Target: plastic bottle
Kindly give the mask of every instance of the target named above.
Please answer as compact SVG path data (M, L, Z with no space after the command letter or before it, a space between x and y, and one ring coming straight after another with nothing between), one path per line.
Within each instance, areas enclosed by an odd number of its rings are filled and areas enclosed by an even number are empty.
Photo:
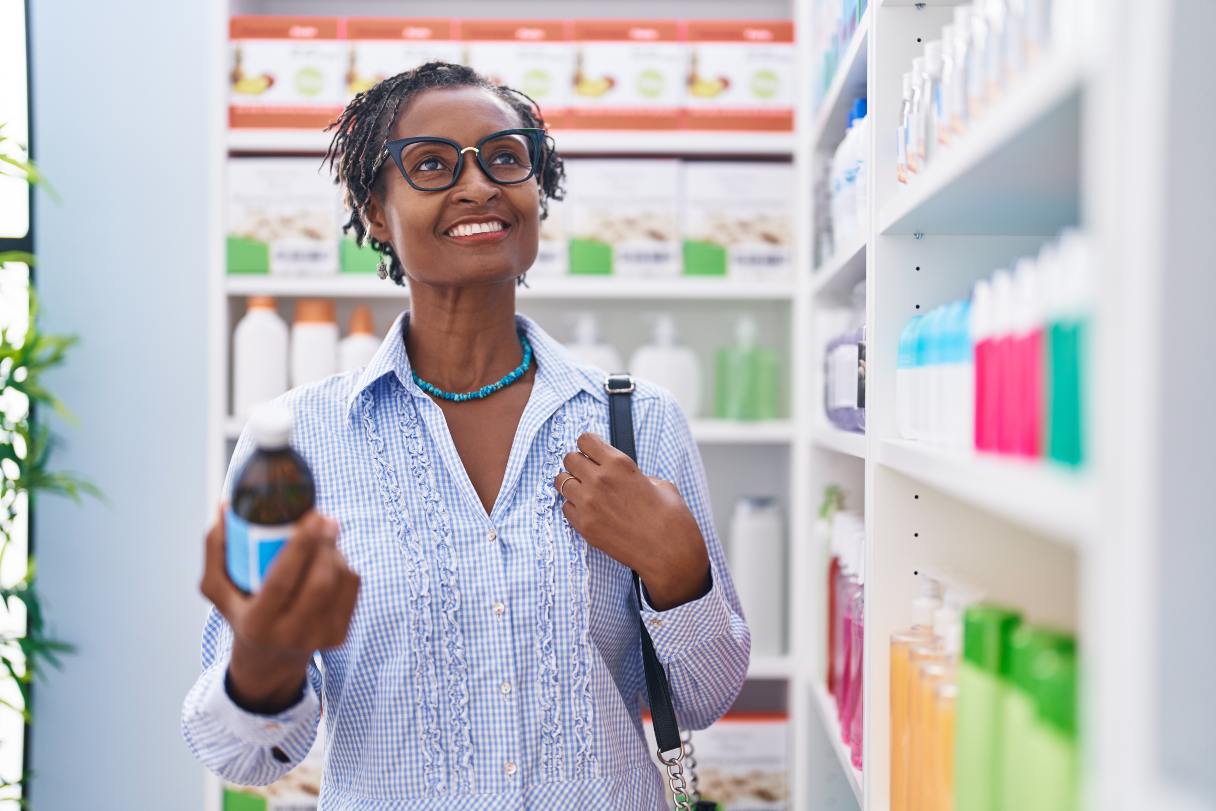
M942 434L943 443L953 450L963 450L970 447L974 412L974 355L969 331L970 315L970 302L954 302L947 308L946 317L947 324L943 350L943 376L945 396L942 412L945 422Z
M772 497L743 497L736 501L731 523L730 539L731 569L741 604L752 629L752 650L755 655L778 656L784 651L784 591L780 577L773 574L785 571L784 534L781 512Z
M1014 438L1014 452L1027 458L1038 458L1042 452L1043 381L1044 327L1045 318L1039 292L1038 271L1034 261L1023 258L1015 265L1015 332L1012 345L1015 365L1015 395L1017 399L1017 422Z
M827 581L826 585L827 607L827 619L825 661L825 683L829 692L834 694L836 674L832 665L836 638L836 626L838 610L835 598L836 582L840 572L840 549L833 528L836 515L843 507L843 493L839 487L832 485L826 488L815 527L816 545L827 549Z
M853 201L858 233L868 233L870 220L869 201L869 166L870 118L864 111L864 101L862 113L854 123L854 141L852 147L853 175Z
M765 420L776 418L778 389L777 356L772 348L758 345L756 341L757 324L749 314L738 318L735 329L736 341L734 346L719 348L716 354L715 381L715 416L722 419L747 420Z
M924 81L924 58L918 57L913 59L911 75L913 88L910 111L910 121L908 166L910 173L915 174L924 171L924 157L926 153L926 145L922 142L925 130L922 122L930 109L930 100L923 95Z
M992 327L992 314L993 306L991 284L986 280L979 280L973 288L970 320L975 372L974 386L973 445L977 451L995 451L996 412L998 395L994 366L994 333Z
M990 106L1001 96L1008 81L1006 71L1006 56L1008 52L1007 38L1009 34L1008 23L1008 0L987 0L985 10L987 30L987 44L985 52L986 98Z
M968 85L967 89L969 120L974 121L982 116L988 105L988 53L989 41L988 20L986 10L986 0L977 0L970 16L971 24L971 39L968 51Z
M1073 811L1080 808L1079 789L1078 721L1077 716L1078 669L1076 655L1059 651L1049 651L1037 659L1034 677L1034 692L1037 700L1038 718L1036 733L1029 742L1028 762L1036 778L1030 786L1029 807L1054 811Z
M246 313L235 327L233 339L233 413L239 419L246 419L255 406L273 399L287 390L289 329L277 312L275 299L260 296L248 298Z
M909 73L904 73L901 80L901 104L899 122L897 129L897 181L906 184L908 180L909 168L909 141L911 125L911 116L913 97L913 75Z
M227 571L234 584L247 593L257 592L271 563L288 540L298 519L314 507L315 499L315 484L307 463L289 445L294 417L288 409L278 404L264 404L254 411L248 425L257 448L237 474L225 516Z
M1014 358L1013 332L1014 292L1012 277L1007 270L999 270L992 276L993 302L993 331L992 372L994 379L993 389L995 400L995 450L1002 454L1014 453L1017 428L1019 421Z
M897 432L902 439L915 439L913 414L915 406L912 389L917 363L916 341L918 328L923 317L919 314L912 317L901 332L898 345L896 379L896 416Z
M367 365L379 349L381 341L375 334L373 315L369 306L359 304L351 313L348 335L339 342L339 370L344 371L352 371Z
M598 322L594 314L589 312L581 312L573 315L574 321L574 341L566 345L566 349L578 360L606 372L617 372L625 369L618 352L610 345L602 341L599 334ZM631 369L632 374L644 376L635 369Z
M955 789L955 808L971 811L997 811L1002 808L1001 801L1003 754L1002 750L1004 697L1008 684L1008 641L1020 622L1019 613L1003 607L983 603L969 606L964 615L964 637L963 658L960 668L956 726Z
M955 6L954 13L954 80L952 84L951 117L951 130L955 136L960 135L966 130L971 118L969 107L970 75L972 67L971 47L972 27L971 21L972 13L971 6Z
M1048 326L1048 382L1046 386L1047 412L1047 454L1052 460L1075 467L1083 464L1085 457L1084 417L1087 373L1086 364L1090 326L1091 299L1088 252L1083 238L1076 231L1067 231L1061 236L1054 275L1055 293L1049 303Z
M919 150L918 160L923 167L933 159L939 142L937 130L938 122L937 107L940 103L943 62L941 42L936 40L926 44L924 67L919 95L922 100L923 111L918 117L917 126L922 130L917 139Z
M850 320L848 329L829 342L825 352L825 374L828 381L826 408L828 419L839 429L853 431L864 431L864 392L863 359L865 307L865 282L861 281L854 287L851 298Z
M290 379L292 388L329 377L337 371L339 334L333 300L301 299L297 303L291 334L290 361Z
M849 735L851 762L854 767L860 770L863 766L864 715L865 710L864 693L864 650L865 624L864 617L865 595L865 558L864 553L858 555L857 586L853 607L852 673L853 683L852 691L853 707L849 715L850 730ZM859 540L859 544L864 550L864 534Z
M842 742L848 743L851 730L849 712L853 707L852 691L855 686L853 676L853 612L857 587L856 575L860 557L863 552L857 541L862 522L858 515L848 512L843 512L837 515L837 527L841 535L843 554L841 576L838 586L837 602L840 613L840 624L838 629L836 658L839 670L837 681L836 703Z
M953 132L953 111L955 87L958 79L959 71L956 66L955 53L955 28L953 24L948 24L942 28L942 68L940 84L933 102L932 110L935 118L935 128L938 145L945 146L950 143Z
M1011 673L1010 686L1006 691L1003 712L1003 745L1004 765L1002 771L1004 808L1013 811L1017 809L1034 807L1031 786L1037 778L1030 756L1032 741L1038 730L1038 716L1035 692L1035 677L1044 657L1059 653L1071 656L1076 650L1075 640L1071 635L1043 627L1023 625L1010 636L1008 653Z
M911 726L910 721L912 680L911 671L911 647L915 644L923 644L932 638L933 613L941 604L941 586L935 579L924 578L921 593L913 603L912 626L891 635L889 666L890 758L890 811L908 811L910 791Z
M631 358L630 367L631 372L641 378L660 382L669 389L686 415L693 419L701 414L701 372L698 358L690 348L678 344L674 319L669 313L655 315L653 342L640 348Z

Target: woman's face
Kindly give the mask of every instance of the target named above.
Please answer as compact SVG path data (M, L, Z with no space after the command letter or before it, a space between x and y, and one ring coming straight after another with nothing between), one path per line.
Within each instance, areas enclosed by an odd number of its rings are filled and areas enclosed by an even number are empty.
M538 248L539 220L538 178L514 185L498 185L486 177L471 150L465 153L464 167L455 186L440 192L419 191L407 183L391 159L385 160L367 211L370 235L391 245L410 279L434 286L474 286L502 283L518 278L534 263ZM466 147L493 133L522 126L519 116L493 93L480 88L464 87L426 90L411 99L395 125L389 139L427 136L444 137ZM500 222L504 231L467 237L453 235L452 228L460 224Z

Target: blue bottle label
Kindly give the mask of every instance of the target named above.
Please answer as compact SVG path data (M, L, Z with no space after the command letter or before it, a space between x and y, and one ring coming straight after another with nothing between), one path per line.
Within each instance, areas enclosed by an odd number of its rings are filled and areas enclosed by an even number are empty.
M287 541L294 529L294 524L271 526L253 524L240 517L229 506L225 516L226 548L226 563L229 576L236 585L247 593L255 593L260 590L270 565Z

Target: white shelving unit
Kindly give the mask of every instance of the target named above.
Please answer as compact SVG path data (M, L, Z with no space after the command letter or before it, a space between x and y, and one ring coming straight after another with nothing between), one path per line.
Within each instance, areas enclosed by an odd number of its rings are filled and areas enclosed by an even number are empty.
M1145 784L1152 716L1139 707L1151 631L1140 594L1125 598L1150 561L1155 524L1143 499L1156 435L1145 428L1145 415L1156 414L1150 386L1123 382L1133 360L1148 369L1158 359L1125 332L1128 315L1159 294L1150 266L1161 259L1131 204L1150 169L1141 164L1157 144L1128 110L1152 111L1166 79L1162 72L1144 75L1118 57L1142 27L1160 54L1166 40L1151 8L1124 0L1055 0L1079 9L1075 37L1017 80L985 116L907 187L896 183L893 154L901 75L950 18L955 0L873 0L821 105L811 109L809 86L817 65L810 49L811 0L768 0L746 8L724 0L635 2L613 13L660 17L792 16L797 23L799 72L805 79L794 135L666 133L559 133L557 143L566 154L704 156L770 159L792 156L796 172L796 271L791 283L764 287L717 281L648 284L589 279L538 279L520 297L521 307L551 314L573 305L622 317L649 303L674 308L708 340L720 336L722 316L757 307L788 353L788 419L754 426L695 421L713 484L729 490L760 470L779 486L791 529L787 573L789 648L785 656L753 660L750 679L785 682L791 725L791 809L884 811L889 806L886 639L906 624L920 571L942 574L998 599L1033 607L1035 619L1075 629L1086 657L1084 696L1087 808L1130 808L1119 792ZM894 425L894 367L898 334L910 314L965 295L972 282L1013 259L1034 252L1064 226L1080 224L1092 240L1101 277L1092 350L1091 464L1082 471L944 451L900 441ZM825 485L840 484L848 504L866 514L865 770L853 769L834 724L835 710L823 687L826 553L808 542ZM212 284L213 351L210 435L216 491L237 426L229 416L227 358L230 331L242 298L256 294L375 301L380 313L404 300L405 292L375 278L284 279L228 276L217 266ZM869 98L870 227L814 268L812 177L843 137L849 104L861 92ZM864 279L867 293L867 436L829 429L822 415L817 317L846 303L853 286ZM222 223L223 163L229 154L319 154L326 142L318 136L260 132L225 133L223 77L216 77L215 222ZM326 8L314 0L232 0L226 12L398 14L382 0L361 0L349 8ZM600 13L596 7L532 0L511 9L525 16L574 16ZM495 4L476 1L461 13L495 17ZM216 20L217 61L223 63L224 21ZM845 804L827 788L842 780L848 787ZM434 2L418 13L451 14Z

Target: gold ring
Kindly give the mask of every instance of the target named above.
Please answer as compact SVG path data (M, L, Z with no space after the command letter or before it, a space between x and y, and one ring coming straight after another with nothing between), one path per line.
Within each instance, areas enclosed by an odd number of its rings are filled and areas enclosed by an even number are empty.
M566 472L568 478L562 482L562 483L559 487L559 494L562 498L566 498L564 494L564 488L572 481L578 480L573 475Z

